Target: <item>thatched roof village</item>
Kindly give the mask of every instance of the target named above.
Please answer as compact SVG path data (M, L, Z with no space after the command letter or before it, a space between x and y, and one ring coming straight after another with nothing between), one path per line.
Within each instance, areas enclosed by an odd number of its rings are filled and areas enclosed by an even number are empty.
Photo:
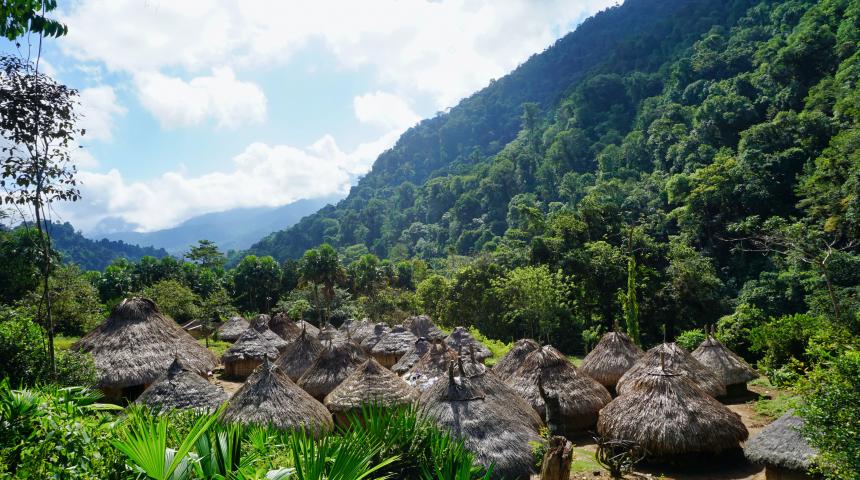
M405 327L401 325L397 325L388 332L371 348L370 353L376 360L386 368L390 368L405 354L413 347L417 339L415 335Z
M527 355L532 352L540 348L540 344L532 339L521 339L516 341L508 353L496 362L492 369L494 373L504 380L505 380L519 368Z
M402 377L410 384L421 392L429 388L440 379L444 378L445 373L447 372L448 366L457 360L457 353L444 342L439 342L432 345L428 352L419 359Z
M281 370L289 376L291 380L297 381L306 370L312 365L314 361L325 348L320 341L303 330L299 336L285 348L283 352L277 359L277 364Z
M407 328L410 332L417 337L423 337L431 341L442 340L446 337L446 334L437 326L433 323L429 316L425 315L420 315L416 316L412 316L403 321L403 326Z
M644 355L643 350L633 342L629 336L621 332L608 332L602 336L597 345L586 356L580 366L580 370L600 383L610 391L614 393L616 385L621 377Z
M744 453L748 460L753 463L765 466L767 478L790 478L794 479L815 478L807 472L813 467L817 453L815 449L811 447L801 432L804 422L802 418L796 416L790 411L767 426L747 442L744 448Z
M114 307L106 321L95 328L73 345L73 349L92 354L99 377L98 386L109 400L116 401L121 399L134 400L145 388L161 377L177 356L186 368L201 375L206 375L215 369L217 361L213 354L199 343L173 320L163 315L152 300L140 297L132 297L124 300Z
M196 373L186 369L177 357L165 373L151 385L137 398L136 402L147 405L156 410L185 409L204 410L215 410L229 398L222 388L211 383Z
M285 313L279 313L274 315L269 322L269 329L287 342L293 342L303 331L301 327L290 319Z
M247 329L233 345L222 355L221 360L224 366L225 376L233 378L244 378L250 375L265 359L274 360L278 358L279 352L257 329L252 327Z
M360 345L368 354L372 349L391 329L383 323L378 323L373 325L373 328L370 332L364 339L360 341Z
M300 320L295 323L299 328L304 329L308 332L307 333L315 337L319 336L320 329L308 322L304 320Z
M391 368L393 372L399 375L402 375L409 371L432 347L432 343L422 336L416 340L412 346Z
M663 343L648 350L619 380L616 386L617 394L622 394L629 389L637 378L650 375L653 370L664 365L666 369L685 375L708 394L714 397L721 397L726 395L726 389L720 377L715 373L703 365L690 354L675 343Z
M297 381L298 385L320 402L356 369L355 368L362 364L367 358L362 349L350 341L345 343L327 345L310 366Z
M219 339L230 342L235 342L250 325L248 321L239 316L234 316L220 326L217 331Z
M282 351L288 345L287 341L269 328L269 324L272 318L268 315L262 314L256 317L251 323L251 327L259 333L275 348L279 351Z
M726 386L727 395L732 397L747 394L747 382L756 379L760 375L749 364L714 337L709 335L692 354L700 363L715 373Z
M474 348L476 357L479 361L483 361L488 358L492 357L492 352L485 346L479 342L470 334L468 330L463 327L457 327L445 338L445 342L455 351L460 352L468 352L470 344Z
M351 411L359 413L363 406L372 405L387 407L392 407L410 404L418 399L418 392L398 376L380 364L375 359L370 358L357 368L339 385L325 397L324 402L325 406L338 417L339 421L344 422L346 418L344 414Z
M345 322L339 329L342 333L346 334L349 339L359 344L373 332L375 326L369 319L365 318L358 321L354 320Z
M286 430L303 428L317 436L332 431L333 425L331 415L325 407L289 379L277 366L267 361L258 367L231 399L223 414L223 420L271 427Z

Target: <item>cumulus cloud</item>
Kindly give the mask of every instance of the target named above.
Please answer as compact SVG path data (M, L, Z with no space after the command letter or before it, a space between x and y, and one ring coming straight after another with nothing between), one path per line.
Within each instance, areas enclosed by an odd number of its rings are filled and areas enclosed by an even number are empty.
M389 129L398 129L411 126L418 122L420 118L412 109L405 99L397 95L380 91L356 96L353 101L353 105L356 117L359 121L380 126Z
M214 68L211 76L202 76L196 77L187 82L179 78L167 76L160 73L144 73L136 75L135 82L141 104L157 118L164 128L185 127L198 125L210 117L215 119L219 128L233 128L250 123L258 123L264 121L266 114L266 96L255 83L239 81L230 67Z
M115 117L124 115L127 110L119 103L114 89L110 86L103 85L95 87L82 89L79 93L81 121L80 126L86 130L85 139L90 139L107 141L112 139Z

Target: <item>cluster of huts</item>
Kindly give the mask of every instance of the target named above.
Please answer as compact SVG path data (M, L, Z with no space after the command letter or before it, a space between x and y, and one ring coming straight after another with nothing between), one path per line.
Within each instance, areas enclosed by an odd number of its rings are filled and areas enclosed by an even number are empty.
M99 386L110 400L131 399L159 408L214 408L228 401L224 416L226 420L291 429L300 427L321 436L369 403L388 406L417 403L420 412L462 440L500 478L525 478L534 472L533 443L540 441L539 431L544 425L554 434L572 438L595 433L607 439L633 441L654 461L675 460L738 450L749 435L740 417L719 401L746 390L746 383L758 376L754 369L710 335L692 354L673 343L664 343L644 352L623 333L607 332L578 368L556 348L524 338L491 368L483 363L493 354L460 326L447 335L426 316L415 316L394 327L363 320L319 328L281 316L260 315L249 322L237 316L219 327L220 338L234 342L219 361L146 298L129 298L115 307L106 321L79 341L75 348L92 353L101 378ZM814 455L796 429L797 418L789 416L774 423L746 444L749 459L768 465L769 479L807 470ZM231 398L206 378L221 363L225 375L245 382Z

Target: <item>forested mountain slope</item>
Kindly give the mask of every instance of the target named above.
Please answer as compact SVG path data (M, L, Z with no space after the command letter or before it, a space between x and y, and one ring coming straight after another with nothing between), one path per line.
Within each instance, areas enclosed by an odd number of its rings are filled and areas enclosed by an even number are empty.
M137 261L146 256L160 258L169 255L164 249L149 247L142 247L124 242L104 239L98 240L92 240L85 237L69 223L65 223L54 223L50 225L50 233L54 248L61 254L63 261L77 264L84 270L104 270L115 258L125 258L131 261Z
M335 208L327 207L288 230L271 235L251 248L252 253L272 255L280 259L299 256L307 249L326 241L341 247L364 242L374 253L385 256L401 242L411 249L410 240L401 236L414 223L440 225L444 213L452 206L463 187L451 192L433 180L454 174L478 173L503 147L516 138L522 123L523 103L534 102L539 116L551 115L559 103L596 71L625 73L658 71L669 59L681 54L703 33L715 25L731 26L752 2L747 0L629 0L622 6L609 9L589 19L546 51L534 56L514 71L463 101L448 112L426 120L406 132L392 149L381 154L371 170ZM660 92L662 75L643 74L631 79L632 103ZM592 85L610 97L618 95L614 84ZM632 104L621 113L626 130L632 119ZM428 240L440 247L456 243L457 238ZM500 235L505 228L498 226L493 230ZM593 114L603 113L595 103ZM590 123L593 119L583 118L581 122ZM508 202L503 197L494 202ZM437 248L433 256L445 249Z

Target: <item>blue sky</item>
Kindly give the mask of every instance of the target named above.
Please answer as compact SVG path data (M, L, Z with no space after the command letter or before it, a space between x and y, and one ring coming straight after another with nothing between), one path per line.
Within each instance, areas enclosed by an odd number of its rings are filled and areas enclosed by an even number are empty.
M45 72L80 90L82 123L88 130L77 158L83 197L78 203L54 205L55 216L91 234L106 230L108 224L122 223L141 232L167 228L196 215L239 207L280 206L300 199L345 194L358 178L368 171L374 159L419 119L431 116L501 76L572 29L585 18L613 4L616 0L509 0L313 2L118 0L80 0L62 3L60 17L70 27L68 37L46 40L43 55ZM2 45L6 53L15 49L9 43Z

